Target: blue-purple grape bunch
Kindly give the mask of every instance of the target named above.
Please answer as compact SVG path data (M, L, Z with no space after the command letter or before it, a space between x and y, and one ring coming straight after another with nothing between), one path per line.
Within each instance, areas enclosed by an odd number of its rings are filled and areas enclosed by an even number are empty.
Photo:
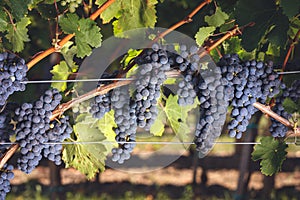
M10 180L14 178L14 173L12 171L14 166L6 163L0 171L0 199L3 200L6 198L7 192L8 194L11 190L11 187Z
M61 138L62 139L66 138L65 135L57 137L56 132L56 128L60 134L59 125L51 124L50 119L52 115L52 111L61 103L62 97L58 90L54 89L49 89L39 99L33 103L25 103L15 110L15 114L14 119L17 123L15 133L16 131L16 141L20 146L21 157L17 160L17 164L19 169L26 173L30 173L39 163L42 158L43 153L45 156L49 155L43 151L47 151L47 149L53 147L50 145L46 145L44 144L53 141L58 142L62 142ZM59 164L58 157L55 158L55 163ZM69 135L70 130L66 133Z
M0 106L4 105L9 96L13 94L16 91L24 91L25 87L26 75L28 68L25 63L24 59L17 57L14 53L5 52L0 54Z
M137 71L135 75L136 79L134 82L135 87L134 98L133 98L136 104L136 112L137 122L138 126L146 130L150 130L151 125L153 124L158 114L157 105L157 101L160 95L161 86L167 78L166 73L170 68L171 66L168 53L164 48L162 48L157 44L153 44L152 48L145 50L145 53L137 58L136 61L138 67Z
M283 117L287 119L291 118L293 116L292 115L284 110L283 103L286 98L290 98L293 102L298 103L299 103L300 95L300 80L296 80L292 83L291 87L287 88L283 83L282 86L282 93L276 97L275 101L275 105L272 109L274 112ZM288 131L288 127L284 125L278 121L272 118L271 119L271 124L269 130L273 137L283 137L285 136L287 131Z
M114 130L116 135L115 139L118 144L118 147L112 149L112 161L117 162L120 164L124 163L124 161L130 159L130 154L133 150L135 146L137 125L137 121L135 111L136 113L136 103L130 98L129 91L129 86L124 86L119 88L114 89L111 97L112 107L114 110L114 115L117 126Z

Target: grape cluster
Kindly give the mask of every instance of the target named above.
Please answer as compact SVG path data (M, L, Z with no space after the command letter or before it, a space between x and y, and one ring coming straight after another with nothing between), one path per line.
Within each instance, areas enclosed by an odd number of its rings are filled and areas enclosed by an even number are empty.
M69 116L63 116L58 120L60 121L54 121L50 123L50 129L46 132L46 136L49 140L46 142L50 144L44 144L43 147L43 154L45 158L52 161L57 165L61 165L61 154L60 156L63 147L61 143L61 142L70 137L70 135L73 131L69 123Z
M113 157L112 155L112 160L121 164L126 160L130 159L130 154L135 146L137 123L135 112L136 112L136 103L130 99L129 90L128 86L124 86L114 90L111 98L112 104L114 111L114 115L117 126L114 131L115 131L116 135L115 139L119 146L118 148L113 148L112 151Z
M197 124L195 133L195 137L194 141L196 145L196 148L199 152L199 158L204 157L212 148L216 139L221 135L222 127L225 122L228 104L228 100L224 100L224 88L221 82L221 73L220 68L215 67L211 66L201 72L197 77L198 81L198 90L197 95L200 102L200 118Z
M15 121L17 121L16 130L16 141L21 146L20 151L22 156L17 161L19 169L26 173L30 173L38 164L42 157L42 152L44 148L43 144L50 141L53 138L48 138L48 131L51 130L50 123L50 118L54 109L59 105L62 98L61 94L55 89L48 89L45 93L41 98L33 103L25 103L15 110Z
M188 49L186 45L181 45L180 48L180 55L177 55L174 60L175 60L176 64L178 64L178 68L183 76L184 78L178 83L179 89L177 90L178 98L178 103L183 106L186 105L192 105L199 89L196 86L198 81L198 77L197 72L199 72L200 67L199 63L200 59L199 55L197 54L199 50L196 46L192 46Z
M68 3L69 10L71 13L75 12L78 7L82 2L82 0L62 0L61 3L62 6L67 6Z
M9 143L10 141L10 136L13 135L13 125L9 122L11 122L11 117L10 113L5 110L0 113L0 143ZM3 152L9 147L9 144L0 144L0 157L2 153Z
M221 70L222 74L222 78L221 80L224 86L225 96L226 100L229 100L232 107L231 115L231 119L228 125L229 136L238 138L238 139L242 137L242 133L246 131L246 130L252 115L258 110L252 105L255 102L265 103L267 99L279 93L279 89L281 83L279 79L278 74L273 71L273 63L269 62L269 63L258 62L253 60L249 61L242 62L239 58L237 54L228 54L221 58L218 64Z
M111 109L111 91L108 92L108 93L101 95L96 96L92 102L91 101L90 107L91 107L89 111L95 119L96 118L101 119L105 114L105 113L110 111ZM107 78L111 78L115 77L117 72L113 73L114 74L109 74L105 72L102 76L101 78L105 79ZM101 83L104 84L110 83L107 81L105 81ZM100 85L101 84L98 84L98 88Z
M24 60L18 57L14 54L6 52L0 54L0 106L4 105L9 96L15 92L16 91L24 91L25 89L25 84L22 82L27 80L26 77L27 67Z
M13 168L13 166L6 163L2 169L0 169L0 199L3 200L5 199L7 193L10 192L11 188L10 184L10 180L14 178L14 173L12 172Z
M151 49L146 50L144 54L136 59L136 63L138 64L138 69L136 75L136 81L134 82L135 90L134 99L136 103L136 110L137 122L138 126L146 130L150 130L151 125L153 124L158 113L157 107L156 107L158 97L159 99L161 86L167 78L165 72L170 70L170 62L167 51L161 48L160 48L158 44L154 44Z
M283 117L287 119L291 118L291 114L290 114L284 110L283 103L286 98L290 98L292 101L297 102L299 101L300 95L300 80L295 80L297 81L294 81L290 88L286 88L286 87L283 83L282 86L283 92L278 96L276 98L275 102L275 106L272 108L274 112ZM276 120L272 118L271 119L271 124L270 129L269 129L274 138L275 137L283 137L285 136L287 131L288 131L288 127L287 127L281 123Z

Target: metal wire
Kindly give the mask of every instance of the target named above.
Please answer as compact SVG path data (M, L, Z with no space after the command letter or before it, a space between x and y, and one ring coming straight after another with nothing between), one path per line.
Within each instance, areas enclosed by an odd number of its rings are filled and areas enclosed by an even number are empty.
M125 142L107 141L89 141L91 142L86 141L84 142L50 142L42 143L40 144L49 145L62 144L67 145L94 144L112 144L116 143L121 144L149 144L172 145L181 145L179 144L186 145L193 145L196 143L192 142L176 142L164 141L160 142L154 141L137 141L135 142L131 141ZM235 145L251 145L262 144L259 142L231 142L219 141L215 141L214 144L230 145L234 144ZM8 142L1 142L0 145L9 145L16 144L18 143ZM288 142L285 144L298 144L295 142Z
M49 83L53 83L70 82L96 82L113 81L118 81L135 80L132 78L103 78L101 79L84 79L68 80L37 80L25 81L21 81L21 83L28 84L32 84Z
M84 79L66 80L37 80L21 81L21 83L28 84L33 84L50 83L59 83L64 82L68 83L85 82L96 82L113 81L119 81L136 80L133 78L102 78L98 79ZM276 72L280 75L296 74L300 73L300 71L290 71L286 72Z

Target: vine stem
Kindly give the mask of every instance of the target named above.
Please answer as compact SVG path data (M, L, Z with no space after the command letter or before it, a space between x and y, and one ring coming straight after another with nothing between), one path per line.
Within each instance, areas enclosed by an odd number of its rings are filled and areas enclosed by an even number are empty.
M51 121L55 120L55 119L63 114L66 110L70 109L74 105L89 99L98 95L102 95L105 94L111 90L115 88L127 85L132 82L131 80L127 80L125 81L120 81L101 87L99 87L74 99L70 100L70 101L60 105L52 112L52 116L50 118ZM0 169L2 169L4 165L13 155L18 149L19 148L19 144L12 144L9 148L0 159Z
M70 40L76 35L74 34L68 34L68 35L64 37L61 41L57 43L57 45L46 50L41 53L35 57L30 61L27 63L28 69L28 70L32 68L33 66L46 57L53 53L58 51L59 50ZM94 21L95 20L96 20L99 15L113 3L116 1L114 0L107 0L104 4L99 7L89 18Z
M243 29L247 28L248 27L254 26L255 23L251 22L240 28L236 25L233 29L229 31L222 37L211 45L208 46L204 48L205 50L200 53L199 56L202 57L204 56L217 47L223 42L231 37L241 34L242 34Z
M292 42L285 57L282 67L282 71L285 71L286 66L291 54L292 50L294 49L295 45L297 42L300 35L300 29L299 29L296 34L292 41ZM280 77L280 80L282 80L283 76L282 74Z
M191 13L182 20L178 22L169 28L165 31L158 35L154 40L154 42L156 42L160 39L164 37L171 32L181 26L188 23L192 22L192 18L206 5L210 3L211 3L212 0L205 0L197 6Z
M284 118L279 115L271 110L270 106L266 106L258 102L256 102L252 105L261 111L265 114L273 118L289 128L293 130L293 132L286 136L296 136L300 134L300 127L295 127L295 124L292 124L291 122Z

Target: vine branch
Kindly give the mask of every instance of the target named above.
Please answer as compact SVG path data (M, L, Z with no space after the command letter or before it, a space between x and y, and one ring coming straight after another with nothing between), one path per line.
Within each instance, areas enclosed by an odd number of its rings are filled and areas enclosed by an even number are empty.
M300 29L299 29L296 34L292 41L292 42L285 57L282 67L282 71L285 71L286 66L288 61L290 57L290 55L295 46L295 45L297 42L300 35ZM282 80L283 76L282 74L280 77L280 80Z
M252 105L261 111L265 114L273 118L289 128L293 130L293 134L297 135L300 134L300 127L295 127L295 125L291 123L291 122L284 118L279 115L271 110L269 106L266 106L258 102L256 102Z
M59 50L70 40L76 35L74 34L69 34L63 38L55 47L52 47L46 50L35 57L30 61L27 63L28 69L28 70L32 68L33 66L46 57L51 54ZM99 15L113 3L116 1L114 0L107 0L104 4L99 7L89 18L94 21Z
M164 37L171 32L184 24L186 24L192 22L192 18L206 5L212 2L210 1L212 0L205 0L197 6L191 13L182 20L178 22L169 28L165 31L158 35L154 40L154 42L156 42L160 39Z

